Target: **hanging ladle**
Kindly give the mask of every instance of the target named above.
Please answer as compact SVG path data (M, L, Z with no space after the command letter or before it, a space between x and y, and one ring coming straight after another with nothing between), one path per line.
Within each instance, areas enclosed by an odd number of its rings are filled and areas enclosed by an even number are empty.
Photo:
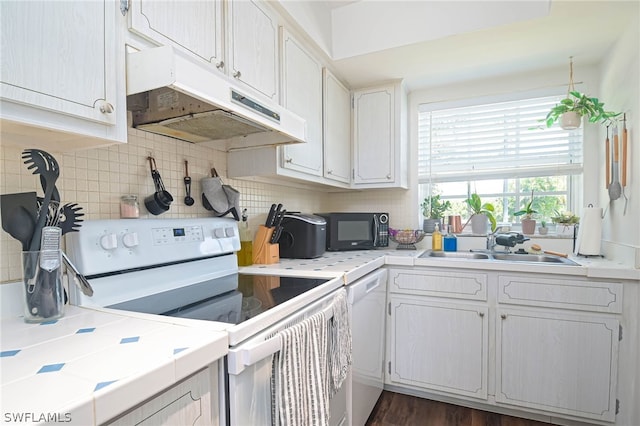
M188 167L188 162L189 161L185 160L185 173L184 182L186 191L186 195L184 199L184 203L188 206L192 206L195 202L195 201L191 196L190 191L191 193L191 177L189 176Z
M617 126L614 126L613 132L613 152L614 150L612 169L612 181L608 189L608 193L611 201L616 200L620 197L621 193L621 185L619 181L619 139Z

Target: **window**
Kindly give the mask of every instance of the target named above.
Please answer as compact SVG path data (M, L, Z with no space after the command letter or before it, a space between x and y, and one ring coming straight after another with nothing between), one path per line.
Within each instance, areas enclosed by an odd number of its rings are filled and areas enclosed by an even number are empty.
M538 212L537 220L549 220L555 211L572 210L573 200L572 194L577 193L582 184L582 129L566 131L557 126L546 128L543 122L539 122L563 96L559 95L504 102L484 103L475 105L451 108L439 108L435 105L424 104L419 106L418 117L418 135L419 141L418 170L421 200L432 194L440 194L442 199L451 201L452 207L450 214L458 214L464 217L470 217L465 201L472 193L477 192L483 202L491 202L496 208L496 218L497 222L518 223L514 213L523 208L531 200L531 190L535 191L532 208Z

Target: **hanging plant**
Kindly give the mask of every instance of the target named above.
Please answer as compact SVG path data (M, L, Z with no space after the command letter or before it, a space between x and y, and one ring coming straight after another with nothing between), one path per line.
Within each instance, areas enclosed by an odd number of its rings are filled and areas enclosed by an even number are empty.
M567 97L557 104L550 110L545 119L539 121L545 121L547 127L551 127L555 123L560 120L562 128L566 130L572 130L579 127L583 117L587 117L589 122L594 123L612 124L613 119L623 113L620 112L604 111L604 103L600 102L598 98L590 97L585 94L575 90L573 78L573 68L572 57L570 57L570 76Z

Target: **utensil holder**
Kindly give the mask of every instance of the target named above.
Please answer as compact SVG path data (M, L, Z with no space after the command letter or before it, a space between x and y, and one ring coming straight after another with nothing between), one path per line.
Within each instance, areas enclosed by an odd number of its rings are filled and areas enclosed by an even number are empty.
M62 258L60 250L44 250L40 251L22 251L24 311L24 321L28 323L38 323L58 319L64 315L64 290L62 282Z
M256 233L253 245L253 264L269 264L278 263L280 258L279 255L279 243L272 244L269 242L275 229L260 225Z

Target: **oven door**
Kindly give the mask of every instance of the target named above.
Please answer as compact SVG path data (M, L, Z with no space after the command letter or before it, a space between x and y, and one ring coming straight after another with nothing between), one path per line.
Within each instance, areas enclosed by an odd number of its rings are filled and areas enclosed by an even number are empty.
M272 390L271 386L273 354L280 350L281 341L277 333L323 310L330 309L335 293L331 293L300 311L251 338L237 345L230 348L226 360L228 383L227 396L228 406L227 425L272 425ZM330 416L329 425L336 426L348 424L347 401L347 381L345 380L339 391L330 401Z

